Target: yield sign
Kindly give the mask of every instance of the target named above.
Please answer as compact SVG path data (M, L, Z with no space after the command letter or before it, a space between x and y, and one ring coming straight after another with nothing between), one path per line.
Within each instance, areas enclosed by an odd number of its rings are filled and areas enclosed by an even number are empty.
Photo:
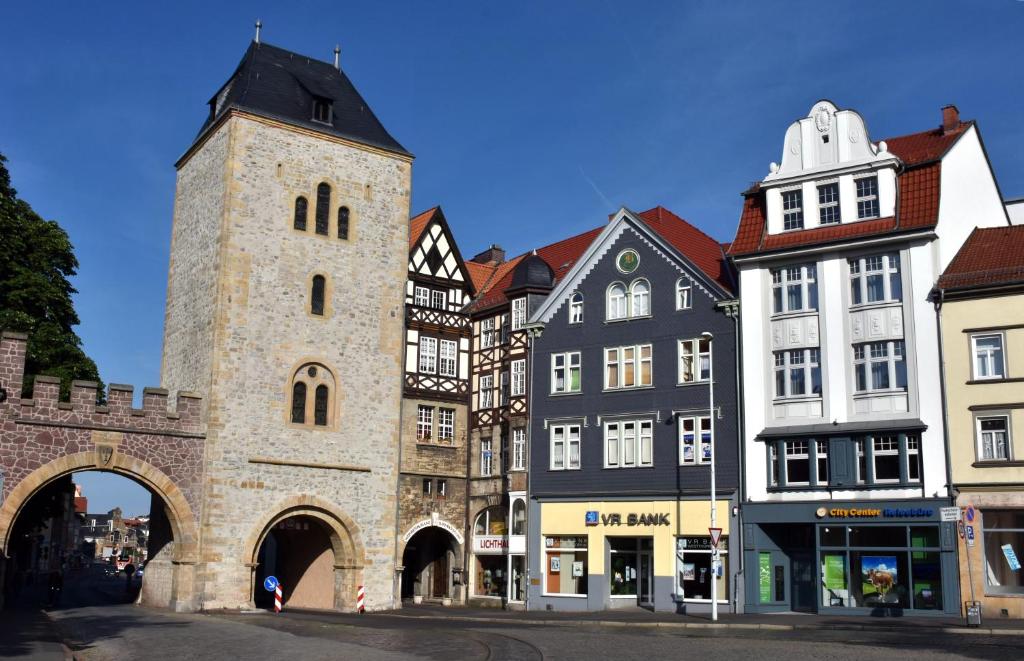
M722 528L708 528L711 538L711 545L715 548L719 547L718 546L722 531Z

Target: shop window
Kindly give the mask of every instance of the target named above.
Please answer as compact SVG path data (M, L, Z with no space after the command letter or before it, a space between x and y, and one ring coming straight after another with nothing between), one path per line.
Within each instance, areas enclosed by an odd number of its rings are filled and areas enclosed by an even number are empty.
M506 555L474 555L476 568L474 595L480 597L491 597L500 598L506 595Z
M710 537L705 536L677 537L676 575L676 595L685 601L710 602L713 582L717 584L716 596L719 602L728 602L729 584L728 536L722 536L719 541L720 561L722 565L722 577L714 582L712 568L712 549Z
M514 503L512 509L512 519L511 534L516 535L526 535L526 506L524 500L518 499Z
M479 535L490 535L501 536L506 535L508 530L505 518L505 512L504 508L497 506L492 506L484 510L477 516L474 527L474 534Z
M564 595L583 596L587 595L588 565L587 538L570 536L544 537L544 593L552 595Z
M982 514L982 541L985 558L986 592L998 594L1024 594L1024 570L1019 569L1021 559L1024 555L1024 510L985 510Z

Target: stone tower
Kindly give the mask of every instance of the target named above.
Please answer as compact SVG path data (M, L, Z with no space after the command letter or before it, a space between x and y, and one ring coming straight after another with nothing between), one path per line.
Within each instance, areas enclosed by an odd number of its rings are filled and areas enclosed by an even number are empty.
M336 66L254 41L237 68L211 100L208 119L178 163L161 379L167 387L202 394L207 435L198 581L202 608L237 608L261 602L263 576L274 574L283 583L286 605L325 608L354 608L357 586L365 585L367 609L391 607L396 590L395 560L396 494L402 378L404 291L408 256L408 220L412 156L389 135L343 72Z

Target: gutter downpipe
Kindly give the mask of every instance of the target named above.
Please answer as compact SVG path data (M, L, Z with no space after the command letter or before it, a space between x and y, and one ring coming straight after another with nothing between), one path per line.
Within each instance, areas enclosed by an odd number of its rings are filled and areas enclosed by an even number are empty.
M526 543L524 563L524 574L523 607L524 611L530 611L531 578L532 572L530 539L529 530L530 526L531 480L532 443L533 419L533 388L535 341L543 329L543 324L538 324L527 327L529 343L529 357L528 370L529 384L527 390L527 420L526 471L526 510L527 514L526 531Z
M741 613L738 596L739 586L745 579L744 568L745 568L743 527L742 520L742 509L745 498L745 441L743 410L743 392L741 362L742 350L739 302L737 298L736 304L732 309L731 315L734 324L735 362L735 374L737 398L735 415L736 415L738 451L740 469L738 479L738 504L740 516L737 517L737 537L739 541L737 579L734 583L733 590L733 613Z

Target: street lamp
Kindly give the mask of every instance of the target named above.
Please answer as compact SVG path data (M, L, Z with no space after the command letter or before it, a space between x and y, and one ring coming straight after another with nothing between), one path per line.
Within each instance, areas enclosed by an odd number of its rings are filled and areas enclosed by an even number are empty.
M709 534L714 534L710 532L717 527L717 509L716 484L714 419L715 421L713 378L713 334L707 330L701 333L701 338L708 341L709 398L710 444L710 523ZM712 621L718 621L718 604L717 593L719 562L719 551L716 539L712 549L711 587Z

